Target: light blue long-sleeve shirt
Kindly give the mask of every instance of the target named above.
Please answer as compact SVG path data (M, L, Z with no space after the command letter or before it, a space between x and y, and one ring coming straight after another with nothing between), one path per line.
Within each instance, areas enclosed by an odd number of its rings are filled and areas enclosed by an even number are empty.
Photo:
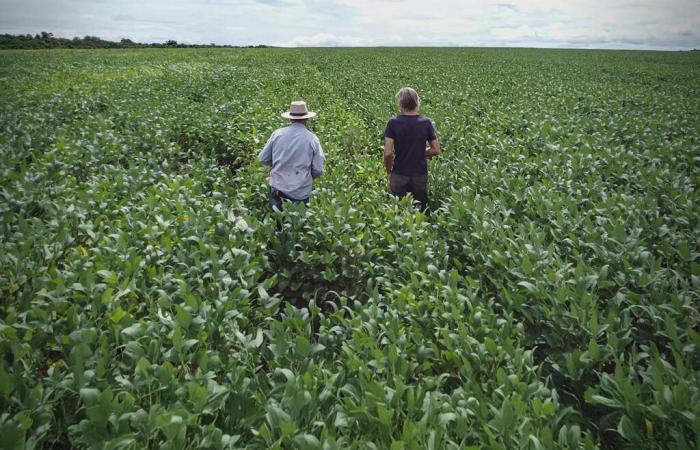
M259 161L264 164L273 166L270 173L270 185L290 197L299 200L308 198L312 190L312 180L322 175L325 156L318 138L302 124L298 123L275 130L259 155Z

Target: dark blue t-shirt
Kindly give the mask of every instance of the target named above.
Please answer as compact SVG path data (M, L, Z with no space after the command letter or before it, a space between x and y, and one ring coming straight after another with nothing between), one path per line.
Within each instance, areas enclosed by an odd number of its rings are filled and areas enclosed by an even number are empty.
M418 115L400 115L389 120L384 133L384 137L393 139L395 155L392 172L405 176L417 176L427 174L426 143L436 140L436 135L431 119Z

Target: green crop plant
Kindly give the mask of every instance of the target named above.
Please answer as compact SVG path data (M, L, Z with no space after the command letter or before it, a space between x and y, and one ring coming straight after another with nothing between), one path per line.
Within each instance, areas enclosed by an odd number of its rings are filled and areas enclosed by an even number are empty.
M0 448L168 449L694 449L700 447L700 250L699 239L700 61L698 53L505 49L406 49L169 49L0 52ZM255 159L291 99L303 98L320 115L310 125L323 143L328 163L309 204L274 214L267 207L267 172ZM392 96L403 85L416 87L424 101L421 111L434 120L444 153L430 162L430 216L419 213L408 197L399 201L389 195L381 157L383 126L397 110Z

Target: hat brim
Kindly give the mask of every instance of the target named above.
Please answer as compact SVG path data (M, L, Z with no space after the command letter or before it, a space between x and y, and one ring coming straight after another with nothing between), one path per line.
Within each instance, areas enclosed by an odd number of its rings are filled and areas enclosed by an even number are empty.
M295 119L299 120L303 119L307 119L312 118L317 116L316 112L309 111L304 115L303 116L291 115L289 111L281 113L281 117L285 118L286 119Z

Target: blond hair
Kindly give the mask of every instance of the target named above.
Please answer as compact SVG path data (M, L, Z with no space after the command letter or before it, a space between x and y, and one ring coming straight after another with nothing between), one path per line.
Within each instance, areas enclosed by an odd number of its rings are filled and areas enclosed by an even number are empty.
M413 111L417 110L420 105L421 100L417 92L413 88L409 87L404 87L397 92L396 97L397 102L401 109L407 111Z

